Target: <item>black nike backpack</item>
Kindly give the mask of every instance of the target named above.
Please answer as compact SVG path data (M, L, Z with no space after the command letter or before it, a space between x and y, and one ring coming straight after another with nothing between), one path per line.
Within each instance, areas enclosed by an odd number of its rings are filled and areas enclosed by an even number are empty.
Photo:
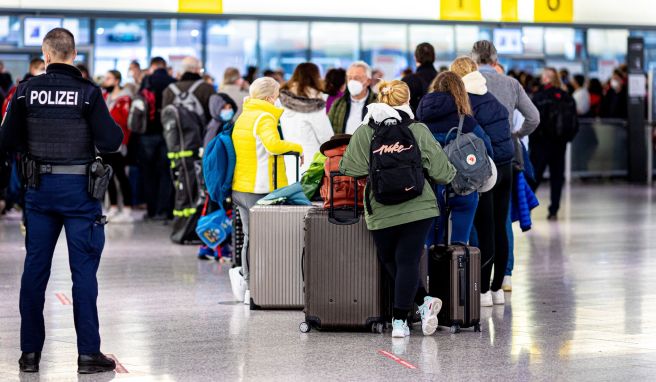
M415 121L411 119L401 122L394 118L389 118L377 124L373 120L368 124L374 131L370 147L369 174L369 185L375 199L378 203L385 205L393 205L400 204L421 195L425 184L424 169L420 149L412 132L409 127ZM367 207L369 214L373 213L367 197Z

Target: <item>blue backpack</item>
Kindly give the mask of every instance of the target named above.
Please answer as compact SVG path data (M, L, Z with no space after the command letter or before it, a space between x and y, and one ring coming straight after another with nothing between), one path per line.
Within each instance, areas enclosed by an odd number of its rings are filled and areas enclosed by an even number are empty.
M206 245L214 250L232 234L232 220L227 217L226 212L223 208L218 210L200 218L197 224L196 231L197 235L203 242Z
M203 172L207 191L212 201L216 202L222 207L225 198L230 194L236 163L236 155L231 136L232 132L232 125L230 124L208 143L203 155Z

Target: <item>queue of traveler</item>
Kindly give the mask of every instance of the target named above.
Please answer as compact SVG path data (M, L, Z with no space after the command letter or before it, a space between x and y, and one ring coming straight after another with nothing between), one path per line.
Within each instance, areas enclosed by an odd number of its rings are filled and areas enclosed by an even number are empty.
M191 93L199 106L196 113L202 125L215 124L231 127L236 159L231 199L240 214L243 227L242 267L229 272L235 296L248 301L248 261L249 209L270 192L293 181L296 175L295 160L275 161L274 156L290 152L300 153L300 174L307 170L321 145L337 134L353 135L340 168L345 175L360 176L368 174L369 148L373 133L367 125L393 119L410 129L419 149L426 176L425 191L415 198L391 207L373 201L365 219L377 245L380 260L395 281L394 324L395 336L407 336L407 315L414 301L419 305L425 334L434 333L441 302L428 294L419 281L419 262L425 245L444 244L444 231L450 224L448 242L474 245L481 249L481 306L504 304L504 291L510 291L513 254L511 219L512 194L518 182L518 173L534 165L534 172L527 177L534 190L541 183L546 166L550 168L551 194L550 219L557 219L563 179L565 146L576 133L576 115L594 113L600 103L621 104L615 99L625 92L625 79L612 79L604 96L598 94L591 79L589 95L585 93L581 76L562 82L562 73L546 68L537 90L526 73L504 76L493 44L488 41L475 42L470 57L460 57L440 73L434 68L435 49L425 42L415 48L416 72L406 71L401 81L386 81L366 63L358 60L347 68L330 69L323 80L315 63L301 63L287 82L281 72L267 71L257 79L257 68L250 67L243 77L237 68L227 68L218 89L222 102L211 102L217 91L212 75L203 75L200 60L189 56L183 60L177 80L162 57L154 57L146 71L136 61L130 65L127 84L119 71L108 71L101 82L111 115L125 133L119 152L104 155L104 160L113 166L116 180L110 183L108 220L116 222L138 220L138 209L146 220L167 221L174 216L187 216L187 209L175 210L171 161L187 154L167 148L161 111ZM472 133L483 142L494 173L476 192L457 194L449 185L457 173L442 149L456 137L450 131L460 124L463 133ZM143 131L137 131L129 125L140 102L149 110ZM528 154L519 142L530 135ZM38 75L41 68L35 63L29 74ZM571 83L573 97L565 88ZM443 211L451 211L449 220Z

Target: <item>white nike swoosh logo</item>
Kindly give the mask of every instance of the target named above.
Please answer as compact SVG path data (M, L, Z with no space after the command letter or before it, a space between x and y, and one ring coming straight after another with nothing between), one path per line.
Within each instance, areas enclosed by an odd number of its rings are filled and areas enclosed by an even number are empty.
M415 188L414 186L413 186L409 188L405 188L405 190L406 192L411 190Z

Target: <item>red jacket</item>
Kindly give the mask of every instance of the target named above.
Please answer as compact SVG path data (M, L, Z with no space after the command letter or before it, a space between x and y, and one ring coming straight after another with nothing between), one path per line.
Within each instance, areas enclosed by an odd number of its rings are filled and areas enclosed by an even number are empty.
M107 103L110 113L115 122L120 126L123 132L124 136L122 144L127 145L130 135L130 131L128 128L128 118L131 105L131 96L126 92L121 92L118 97L108 102L109 93L104 93L103 97Z

